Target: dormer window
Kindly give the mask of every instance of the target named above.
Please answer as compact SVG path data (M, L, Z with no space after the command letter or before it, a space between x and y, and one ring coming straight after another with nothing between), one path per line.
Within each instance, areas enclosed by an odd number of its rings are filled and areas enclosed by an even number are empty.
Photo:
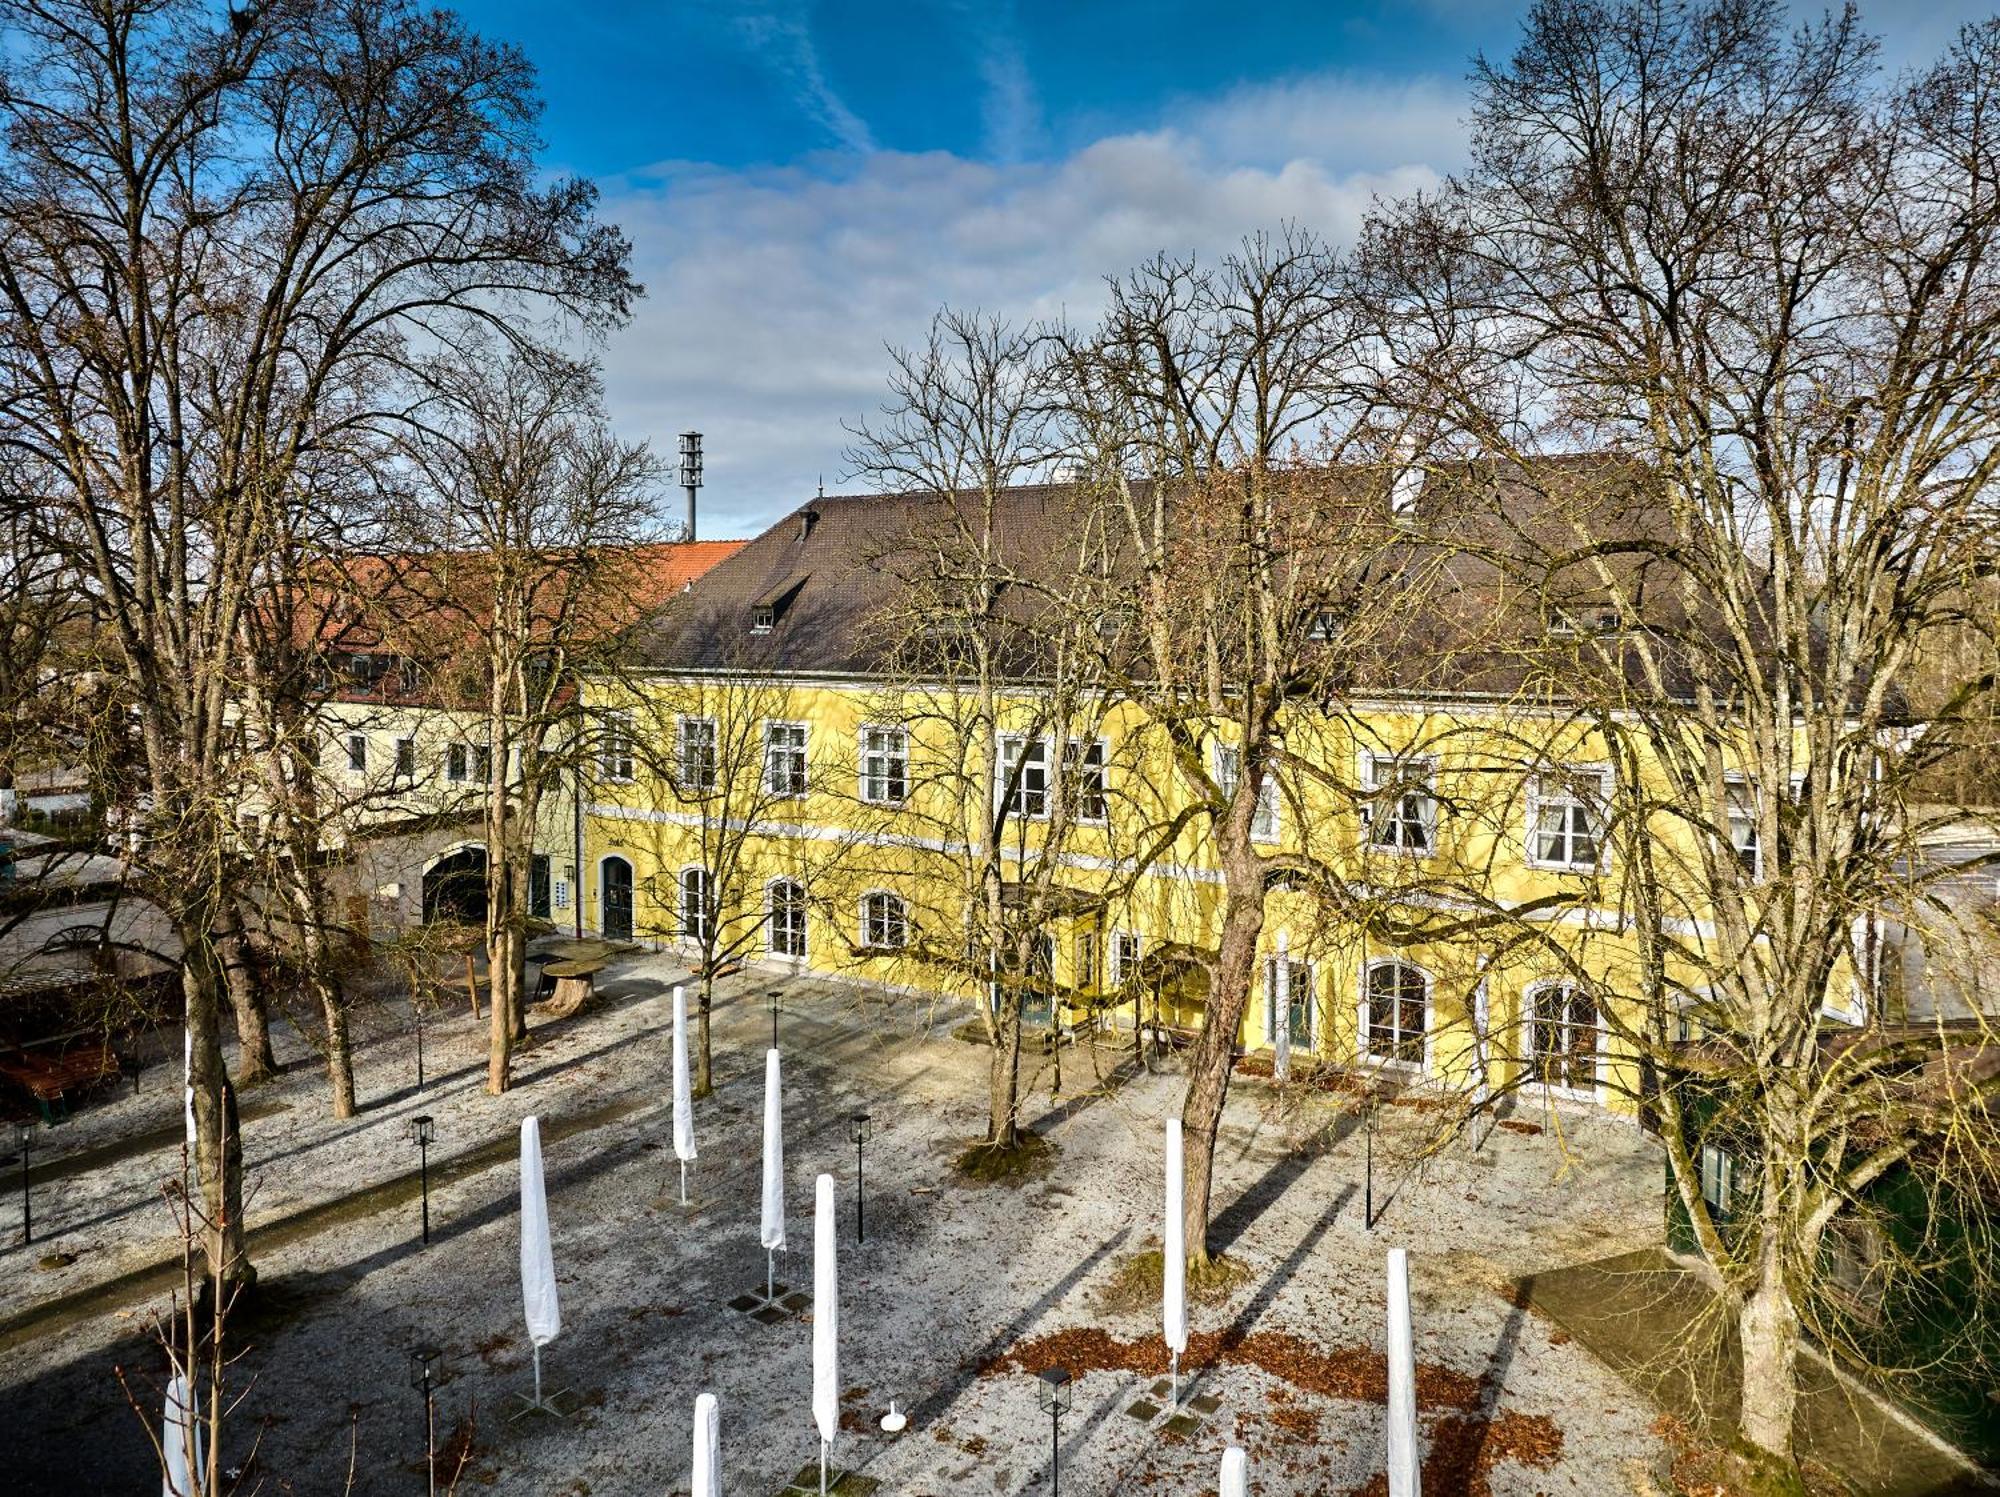
M1313 642L1330 642L1338 638L1340 631L1340 620L1332 610L1320 610L1314 614L1308 626L1307 639Z
M775 606L768 604L761 604L752 609L751 632L759 634L772 632L775 622Z

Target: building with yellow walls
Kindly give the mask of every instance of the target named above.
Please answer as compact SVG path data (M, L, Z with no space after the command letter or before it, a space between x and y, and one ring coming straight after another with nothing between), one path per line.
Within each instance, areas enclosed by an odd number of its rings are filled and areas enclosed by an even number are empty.
M969 1003L987 991L967 953L968 908L979 896L976 824L991 815L1009 888L1039 887L1043 916L1025 1010L1031 1022L1200 1025L1206 981L1200 958L1216 944L1222 883L1206 824L1196 820L1140 862L1179 800L1172 761L1140 701L1109 695L1071 705L1055 730L1035 684L1012 682L1001 692L996 732L966 733L965 680L919 678L882 664L886 638L908 628L881 546L931 500L871 495L811 501L703 575L646 636L637 678L588 682L595 706L616 715L557 865L576 863L583 928L689 954ZM1639 947L1619 904L1618 830L1608 825L1611 754L1585 718L1549 696L1468 672L1468 688L1350 697L1327 709L1291 708L1286 746L1326 772L1281 776L1259 808L1256 842L1337 870L1350 897L1382 918L1345 919L1306 888L1273 887L1268 897L1257 988L1237 1040L1241 1046L1447 1088L1515 1088L1545 1099L1635 1111L1644 1086L1629 1044L1640 1016L1603 1012L1598 992L1623 993ZM1540 941L1496 929L1441 939L1384 937L1379 931L1528 905L1565 894ZM1009 490L999 520L1027 535L1060 521L1055 489ZM1761 860L1747 788L1743 816L1729 815L1730 854L1754 877ZM973 736L1007 777L987 794ZM1047 841L1058 798L1069 808L1059 848ZM1226 728L1205 749L1227 774ZM1691 904L1684 936L1698 939L1704 914ZM1690 833L1649 828L1662 849Z

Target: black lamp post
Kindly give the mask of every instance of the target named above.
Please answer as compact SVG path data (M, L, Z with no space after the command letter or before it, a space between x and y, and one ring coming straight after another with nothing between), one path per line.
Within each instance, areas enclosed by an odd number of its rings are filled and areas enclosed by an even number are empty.
M1372 1230L1375 1220L1373 1209L1373 1142L1377 1126L1379 1105L1376 1097L1371 1093L1367 1102L1363 1122L1365 1159L1364 1221L1367 1229Z
M32 1242L32 1219L30 1185L30 1153L34 1129L33 1122L23 1122L16 1125L16 1135L21 1167L22 1217L22 1239L24 1246Z
M441 1370L442 1351L433 1346L421 1345L409 1352L409 1385L421 1394L424 1406L424 1428L429 1495L436 1497L434 1394Z
M428 1201L428 1182L427 1155L428 1147L435 1137L435 1124L432 1115L424 1114L410 1119L408 1126L409 1137L420 1149L420 1175L422 1199L422 1244L428 1246L430 1239L430 1219Z
M857 1201L857 1243L865 1243L865 1198L863 1186L863 1146L871 1134L871 1118L869 1113L859 1112L850 1117L850 1136L855 1144L857 1152L857 1174L856 1179Z
M1039 1374L1038 1401L1042 1411L1049 1413L1052 1420L1051 1497L1059 1497L1060 1427L1060 1416L1071 1408L1072 1400L1072 1374L1062 1367L1049 1367Z
M424 1054L424 1025L421 999L413 992L411 1005L416 1028L416 1087L420 1093L425 1086Z
M774 989L769 991L768 996L770 1001L772 1034L771 1048L776 1049L779 1044L778 1025L780 990Z

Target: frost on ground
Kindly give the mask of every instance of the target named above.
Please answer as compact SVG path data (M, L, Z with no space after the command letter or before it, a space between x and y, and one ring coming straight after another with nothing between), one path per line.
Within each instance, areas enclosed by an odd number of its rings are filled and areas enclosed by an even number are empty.
M1060 1431L1064 1489L1079 1494L1211 1491L1223 1446L1245 1444L1260 1495L1381 1492L1383 1250L1410 1247L1428 1495L1615 1492L1661 1459L1650 1408L1587 1353L1516 1303L1515 1278L1657 1240L1660 1178L1655 1154L1627 1124L1570 1113L1559 1130L1497 1130L1477 1153L1458 1143L1416 1176L1396 1166L1428 1119L1418 1109L1384 1108L1373 1232L1363 1226L1362 1147L1350 1098L1238 1083L1219 1149L1216 1238L1245 1272L1219 1301L1194 1301L1179 1411L1157 1387L1168 1369L1155 1312L1111 1291L1158 1237L1160 1122L1179 1103L1179 1076L1139 1072L1127 1049L1066 1049L1059 1097L1041 1060L1027 1117L1058 1149L1052 1170L1018 1185L958 1183L949 1160L982 1126L983 1054L905 1001L748 975L724 987L716 1017L716 1094L695 1104L699 1159L680 1207L667 1108L668 957L624 961L580 1016L542 1026L509 1097L483 1095L482 1032L465 1012L430 1029L427 1089L416 1092L409 1037L385 1017L358 1059L365 1115L332 1125L309 1057L258 1096L245 1141L257 1219L317 1209L307 1225L256 1252L265 1293L234 1367L225 1465L251 1464L265 1492L340 1493L351 1458L357 1493L421 1492L422 1404L408 1384L408 1352L426 1342L446 1352L438 1429L471 1440L464 1492L635 1494L686 1491L692 1400L705 1390L720 1398L725 1491L775 1495L818 1456L810 1409L810 1299L761 1320L731 1305L765 1280L758 1230L765 993L783 985L789 1239L777 1276L795 1291L810 1287L813 1176L839 1181L843 1419L833 1461L893 1495L1046 1490L1052 1426L1037 1406L1036 1373L1061 1364L1078 1379ZM142 1332L146 1297L74 1298L173 1249L159 1183L180 1165L177 1141L39 1188L37 1232L79 1259L51 1274L18 1249L0 1256L1 1419L9 1435L9 1491L146 1491L152 1453L112 1370L120 1365L150 1413L162 1385L160 1357ZM564 1332L542 1358L549 1387L568 1390L569 1417L508 1417L532 1381L519 1292L514 1136L526 1112L541 1114ZM45 1145L48 1158L172 1129L179 1091L156 1072L141 1092L95 1108ZM418 1203L396 1184L416 1166L404 1125L418 1111L436 1116L432 1246L418 1245ZM852 1112L868 1110L866 1245L855 1245ZM498 1144L500 1164L453 1172L453 1158ZM40 1329L18 1317L64 1295L61 1321ZM893 1396L910 1420L894 1438L877 1427Z

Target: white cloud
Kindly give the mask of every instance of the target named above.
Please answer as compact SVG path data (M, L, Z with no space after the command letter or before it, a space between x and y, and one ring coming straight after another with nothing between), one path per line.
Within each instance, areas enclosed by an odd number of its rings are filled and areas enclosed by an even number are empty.
M795 1L787 5L748 5L733 16L736 31L756 54L788 83L802 109L848 149L866 152L875 148L869 126L846 105L825 76L804 8Z
M949 302L1027 320L1060 314L1085 321L1101 306L1103 280L1160 250L1223 253L1248 233L1292 219L1338 242L1350 238L1372 200L1430 186L1462 153L1456 96L1431 83L1393 89L1321 79L1291 81L1182 110L1160 130L1104 138L1059 160L996 165L941 153L830 155L785 167L736 172L676 162L607 189L606 211L630 233L649 298L607 351L607 386L620 427L670 448L674 432L693 426L707 435L703 534L751 534L842 473L843 423L873 413L884 395L885 344L914 342L937 306Z

